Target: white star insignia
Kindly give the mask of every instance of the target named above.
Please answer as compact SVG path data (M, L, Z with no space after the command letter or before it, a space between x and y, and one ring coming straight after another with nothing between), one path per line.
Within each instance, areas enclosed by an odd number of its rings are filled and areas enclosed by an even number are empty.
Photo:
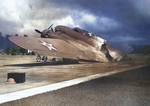
M43 42L41 44L47 47L48 47L49 50L54 50L59 51L57 49L52 46L52 44L49 44L41 40L39 41Z

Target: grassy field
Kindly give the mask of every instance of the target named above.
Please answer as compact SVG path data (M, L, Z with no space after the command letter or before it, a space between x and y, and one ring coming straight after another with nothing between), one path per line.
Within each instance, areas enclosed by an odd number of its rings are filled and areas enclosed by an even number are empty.
M132 54L128 54L125 58L124 57L120 63L121 63L124 64L122 63L128 64L130 64L133 65L131 64L135 65L139 65L150 64L150 56L148 55L144 55Z

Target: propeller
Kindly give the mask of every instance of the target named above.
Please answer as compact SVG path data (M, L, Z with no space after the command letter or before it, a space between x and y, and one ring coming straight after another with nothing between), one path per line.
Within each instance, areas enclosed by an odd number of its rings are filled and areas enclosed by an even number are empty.
M36 29L35 30L36 32L41 34L42 32Z
M50 28L53 33L53 31L52 27L53 25L54 24L50 25L50 27L49 28L42 31L42 32L36 29L34 30L38 33L41 34L41 37L46 37L47 33L49 30Z
M48 28L49 30L53 25L53 24Z
M35 30L36 32L40 34L42 34L42 32L36 29ZM50 27L53 33L53 29L51 27L54 25L52 24L48 29L49 31Z

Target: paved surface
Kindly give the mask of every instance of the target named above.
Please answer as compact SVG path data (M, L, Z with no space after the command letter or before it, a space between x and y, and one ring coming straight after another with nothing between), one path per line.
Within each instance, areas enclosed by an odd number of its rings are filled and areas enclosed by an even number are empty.
M85 62L80 62L80 64L65 64L61 62L55 62L39 63L35 61L36 56L0 56L0 96L9 94L13 92L19 92L25 90L32 89L43 86L51 85L57 83L71 80L75 79L89 76L97 74L100 76L107 76L116 73L120 73L125 71L139 68L148 65L150 62L150 56L140 56L132 55L132 56L125 58L122 62L116 63L105 63ZM25 72L26 74L26 81L25 83L15 84L5 84L5 83L7 79L7 73L9 73L10 72ZM99 78L97 77L92 77L95 78ZM89 78L89 80L91 79L93 78ZM31 104L29 105L32 105L32 101Z
M147 67L144 67L116 74L96 79L76 85L58 90L30 97L23 99L2 104L0 105L3 106L150 106L150 66L145 66Z
M38 87L51 84L60 82L74 79L84 77L91 75L110 72L118 70L120 72L125 71L131 69L137 68L142 66L144 65L139 65L123 64L123 65L104 63L100 63L90 62L78 64L63 64L60 62L55 62L39 63L35 61L36 56L1 56L0 61L0 95L3 94L19 91L36 87ZM24 83L9 85L11 84L5 84L5 83L7 79L7 73L11 73L9 72L25 72L26 74L26 82Z

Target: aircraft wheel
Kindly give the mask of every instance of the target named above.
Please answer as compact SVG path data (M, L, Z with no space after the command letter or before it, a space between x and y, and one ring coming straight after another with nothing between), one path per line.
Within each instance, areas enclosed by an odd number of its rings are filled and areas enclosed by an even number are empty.
M47 61L47 56L43 56L42 60L45 62Z
M36 59L38 63L39 62L41 61L41 56L39 54Z
M52 61L56 61L56 58L52 58Z

